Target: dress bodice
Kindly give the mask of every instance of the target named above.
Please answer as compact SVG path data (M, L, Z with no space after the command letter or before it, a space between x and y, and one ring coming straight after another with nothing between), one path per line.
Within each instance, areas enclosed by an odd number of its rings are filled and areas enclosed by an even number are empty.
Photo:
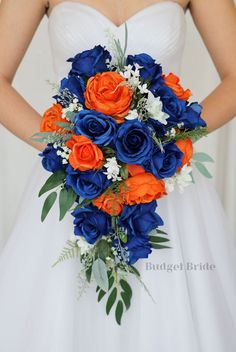
M76 1L63 1L53 7L49 20L49 33L53 57L55 73L58 80L67 75L71 64L65 61L71 57L82 51L93 47L98 44L107 45L107 28L124 44L125 32L125 27L124 23L119 26L114 25L110 20L97 10L89 6ZM132 54L144 52L148 53L161 63L165 72L173 71L178 74L180 68L181 60L185 39L185 29L186 25L185 21L184 10L180 5L173 1L162 1L149 6L135 14L126 21L128 30L128 40L127 53Z

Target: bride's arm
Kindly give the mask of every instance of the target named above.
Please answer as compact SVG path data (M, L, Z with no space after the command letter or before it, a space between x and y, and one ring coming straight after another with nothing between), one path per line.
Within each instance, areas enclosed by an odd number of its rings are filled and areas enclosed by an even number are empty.
M236 9L233 0L190 0L190 10L195 23L213 60L221 79L221 84L202 102L203 108L203 117L206 121L210 131L215 130L232 119L236 116Z
M45 3L41 0L2 0L0 6L0 121L4 126L18 137L40 150L43 146L38 143L34 143L29 139L33 134L39 130L40 121L41 117L24 99L12 86L12 82L17 69L39 24L45 12Z

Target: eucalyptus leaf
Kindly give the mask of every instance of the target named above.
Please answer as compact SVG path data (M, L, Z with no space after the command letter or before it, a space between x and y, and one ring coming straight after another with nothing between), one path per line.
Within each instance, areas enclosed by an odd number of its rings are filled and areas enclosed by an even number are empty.
M122 279L120 280L120 284L122 288L131 299L132 296L132 290L130 286L126 280Z
M157 229L154 230L159 234L168 235L165 231Z
M214 162L213 158L209 155L203 152L197 152L196 154L195 152L192 158L194 160L200 162Z
M119 300L117 304L115 314L116 320L119 325L121 324L121 320L123 313L123 304L121 300Z
M71 187L67 188L69 189L64 188L60 191L59 202L60 212L60 216L59 220L61 221L64 217L68 210L70 210L70 209L74 203L77 197L76 193L75 193Z
M55 202L57 197L57 193L56 192L52 192L52 193L48 195L48 196L45 200L42 210L41 219L42 223L44 221L48 214Z
M150 243L153 248L156 249L163 249L170 248L172 247L162 245L155 243Z
M110 245L106 240L102 239L97 243L96 248L97 252L99 257L103 260L104 260L110 255L111 251L111 247Z
M125 291L122 291L121 294L121 296L127 310L129 309L131 302L130 298Z
M39 192L39 197L50 190L58 186L63 183L66 175L66 172L63 170L58 170L49 177Z
M110 294L108 299L107 301L106 308L106 312L108 316L116 300L117 296L117 289L118 288L114 287Z
M92 268L92 270L93 276L97 284L102 290L107 292L109 287L108 275L107 274L107 268L104 262L101 258L97 258L94 262Z
M157 236L150 236L150 241L154 243L168 242L170 240L167 238L165 238Z
M89 283L90 283L91 279L92 271L92 266L90 266L85 272L86 278Z
M63 128L70 128L71 127L71 123L67 122L55 121L54 124L59 126Z
M106 293L106 291L103 291L102 288L99 292L98 297L98 302L100 302L105 295Z
M194 164L200 173L206 177L210 179L211 177L212 179L212 176L205 166L204 164L203 166L203 164L199 162L195 162Z

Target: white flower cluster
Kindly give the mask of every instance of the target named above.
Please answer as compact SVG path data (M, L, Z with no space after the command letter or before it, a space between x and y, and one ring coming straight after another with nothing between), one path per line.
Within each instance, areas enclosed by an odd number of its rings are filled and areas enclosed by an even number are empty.
M140 68L142 68L143 67L136 63L134 65L135 69L134 70L132 65L124 66L125 69L124 72L119 72L121 76L123 76L126 80L127 81L129 86L134 90L139 87L141 87L140 78Z
M63 108L62 111L62 117L68 120L69 121L71 120L67 117L67 113L70 112L78 112L83 109L83 106L80 104L78 99L76 98L72 100L74 101L68 105L70 106L66 108Z
M152 118L152 119L156 120L165 125L167 124L167 120L169 117L169 115L163 111L163 105L160 97L155 97L148 89L147 83L142 84L140 80L140 69L143 67L136 63L134 64L135 70L132 65L125 66L125 71L120 73L127 81L129 86L134 90L139 90L139 93L144 94L149 94L145 102L144 107L147 113L148 117ZM133 109L124 117L128 120L132 120L140 117L139 116L137 109Z
M156 120L165 125L167 124L167 120L169 117L169 115L167 113L163 112L163 105L161 99L160 101L160 97L155 97L149 90L148 94L147 105L147 110L149 114L149 115L152 119Z
M57 144L59 143L54 143L53 146L56 150L58 147L62 150L57 150L57 155L60 156L61 156L62 160L62 164L68 164L69 155L71 151L70 148L69 148L65 145Z
M117 163L117 161L115 157L111 157L113 158L107 158L106 161L107 161L105 165L104 163L104 167L108 170L104 173L110 181L110 178L113 182L117 181L121 181L122 179L119 175L121 166Z
M192 170L192 167L187 165L182 166L184 167L179 171L181 172L177 173L172 177L165 179L165 184L167 192L169 193L174 191L176 185L177 185L180 193L182 193L184 192L184 188L192 184L192 178L191 174Z

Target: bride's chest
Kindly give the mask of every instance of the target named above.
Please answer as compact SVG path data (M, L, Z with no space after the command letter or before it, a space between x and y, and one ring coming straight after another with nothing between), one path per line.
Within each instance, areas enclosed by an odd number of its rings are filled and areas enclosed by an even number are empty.
M70 2L63 2L54 8L49 19L49 31L55 68L59 76L66 72L67 66L66 60L79 52L90 48L98 44L107 45L108 41L107 30L111 31L124 45L125 33L125 25L116 26L106 17L96 10L86 5L80 3ZM182 8L178 5L171 2L166 2L150 6L143 10L137 13L126 21L128 32L128 40L127 53L132 54L141 52L145 52L156 58L166 68L172 68L175 60L176 64L176 70L179 65L184 44L185 36L185 17Z

